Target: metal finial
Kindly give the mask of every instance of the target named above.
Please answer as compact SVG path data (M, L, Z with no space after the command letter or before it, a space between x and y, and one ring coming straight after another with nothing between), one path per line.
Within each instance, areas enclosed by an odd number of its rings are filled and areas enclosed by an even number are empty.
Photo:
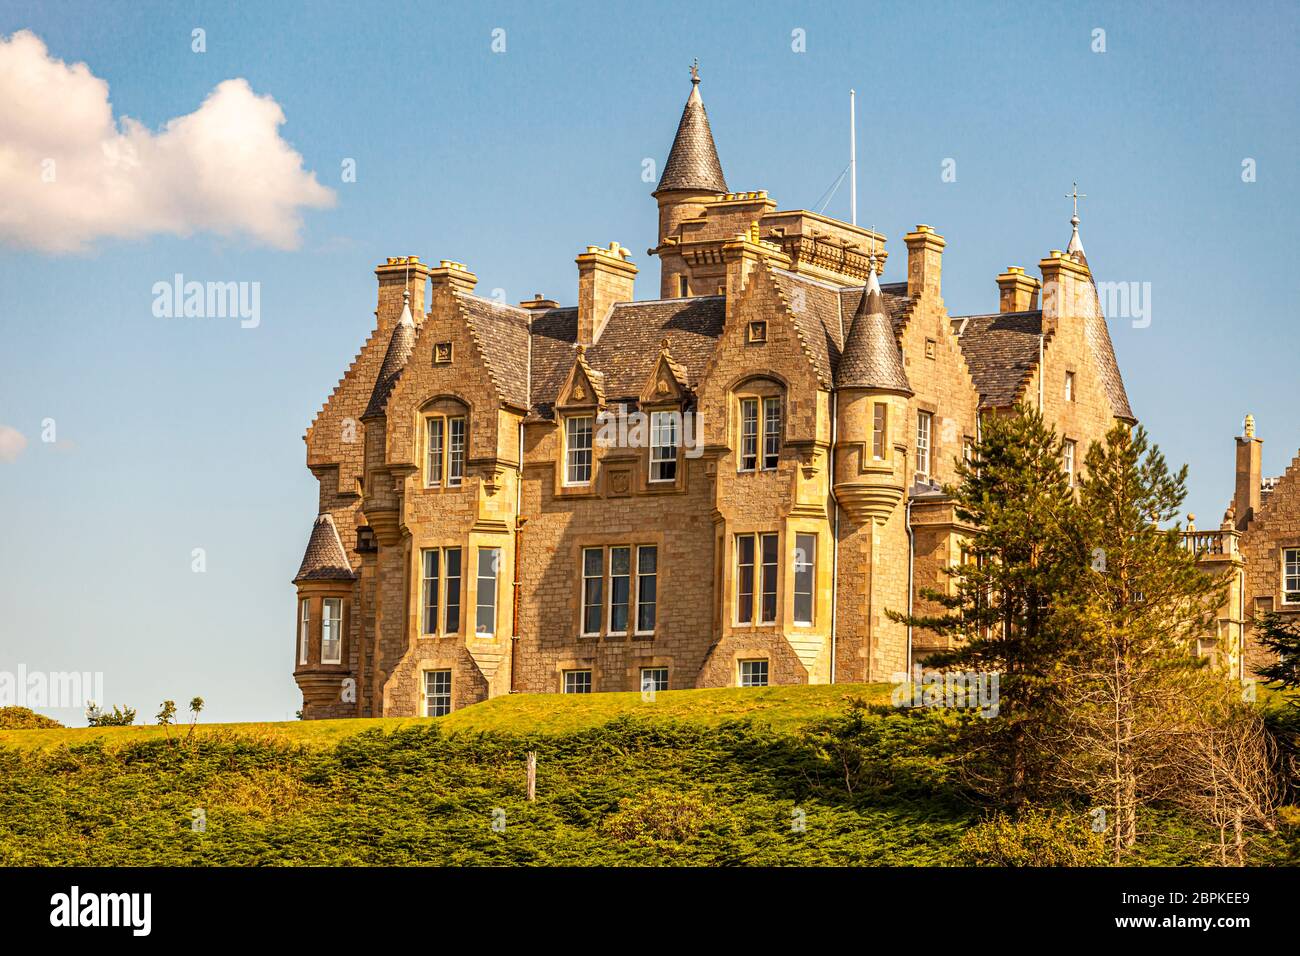
M1081 198L1087 198L1087 194L1079 194L1077 187L1077 182L1073 182L1072 194L1066 194L1066 198L1071 198L1073 201L1073 213L1071 221L1073 225L1077 226L1080 221L1078 214L1078 200Z
M698 69L698 58L695 58L690 68L691 78L693 84L700 84L700 77Z

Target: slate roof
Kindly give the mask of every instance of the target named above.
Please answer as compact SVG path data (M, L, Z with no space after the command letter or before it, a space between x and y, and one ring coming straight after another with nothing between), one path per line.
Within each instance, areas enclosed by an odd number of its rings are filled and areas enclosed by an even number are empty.
M351 581L357 578L351 567L331 515L327 512L319 515L314 523L307 547L299 569L294 579L295 584L306 581Z
M468 294L457 292L460 306L469 328L476 341L491 376L504 400L518 408L526 410L529 406L530 352L529 311L517 307L500 304Z
M705 109L699 93L698 79L694 79L691 93L685 105L676 135L664 168L663 174L655 192L677 189L709 190L720 194L728 191Z
M1085 318L1084 325L1085 337L1097 363L1099 374L1115 415L1132 421L1136 420L1130 406L1109 333L1108 325L1102 312L1094 283L1093 288L1095 306Z
M893 322L887 313L883 295L874 275L869 278L868 293L861 296L859 305L853 316L836 374L835 383L837 388L860 387L890 389L911 392Z
M833 386L835 369L839 362L844 330L848 323L842 320L839 288L782 269L772 268L771 273L788 305L795 324L811 356L814 368L822 384L828 388Z
M1019 399L1029 376L1038 363L1042 325L1042 311L1034 311L952 317L954 331L958 332L960 345L980 397L979 408L1000 408L1012 405Z
M392 390L405 367L415 343L417 331L408 303L404 303L403 312L394 327L367 406L362 416L363 420L383 415Z

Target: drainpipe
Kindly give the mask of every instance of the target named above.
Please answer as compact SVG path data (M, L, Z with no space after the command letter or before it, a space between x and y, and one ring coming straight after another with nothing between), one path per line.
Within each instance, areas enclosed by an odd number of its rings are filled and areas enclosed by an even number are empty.
M514 539L514 561L512 615L512 625L509 693L517 693L516 672L515 664L519 640L519 616L520 606L522 550L521 527L522 493L524 454L524 424L521 418L518 428L517 485Z
M906 671L909 681L912 671L913 643L913 630L911 619L914 609L914 580L915 538L911 523L912 498L909 490L905 513L905 521L909 542L908 571L908 613Z
M835 684L837 673L837 616L838 594L838 538L840 514L840 508L834 489L836 456L837 412L837 392L832 391L831 422L831 447L829 459L829 489L834 511L833 520L832 563L832 599L830 629L831 643L830 683Z
M1043 411L1044 397L1044 335L1040 332L1039 340L1038 371L1038 408L1041 413Z

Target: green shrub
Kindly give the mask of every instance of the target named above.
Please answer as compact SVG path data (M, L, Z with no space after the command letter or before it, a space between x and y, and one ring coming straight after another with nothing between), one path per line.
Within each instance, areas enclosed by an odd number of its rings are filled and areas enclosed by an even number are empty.
M1106 850L1103 834L1095 832L1089 827L1084 816L1029 808L1014 817L1000 812L968 831L960 841L957 855L959 864L973 866L1051 867L1096 866L1104 864Z
M112 712L105 711L91 701L85 712L89 727L116 727L133 725L136 717L136 709L114 705Z
M0 707L0 729L8 730L60 728L64 726L58 721L35 712L25 707L15 706Z
M697 795L658 788L651 788L640 795L620 800L618 810L604 821L602 829L616 840L626 843L643 843L663 841L681 843L691 838L718 816L718 811Z

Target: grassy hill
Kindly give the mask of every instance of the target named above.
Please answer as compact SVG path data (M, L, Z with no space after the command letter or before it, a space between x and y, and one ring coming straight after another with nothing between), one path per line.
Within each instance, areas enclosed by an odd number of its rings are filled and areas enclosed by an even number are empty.
M453 712L443 718L379 718L199 725L200 732L235 731L311 746L333 746L342 739L373 728L386 731L437 724L445 731L501 731L520 734L536 733L555 734L596 727L621 716L657 722L685 721L711 727L728 720L745 719L781 730L790 730L842 710L850 699L859 698L871 703L888 703L891 684L838 684L834 685L752 688L729 688L657 692L653 701L644 700L639 692L582 695L522 694L503 696ZM121 728L62 728L50 730L0 730L0 747L41 748L83 744L99 738L113 744L161 739L179 734L153 724Z
M634 694L511 696L435 719L333 721L281 724L201 725L188 739L168 739L159 727L0 732L0 865L502 865L774 865L829 864L941 865L959 861L958 842L982 815L958 783L953 742L959 719L949 712L847 707L852 698L887 704L888 686L841 686L663 692L651 703ZM1199 859L1183 822L1155 814L1146 825L1157 832L1143 859L1184 864ZM538 753L537 802L526 801L526 752Z

